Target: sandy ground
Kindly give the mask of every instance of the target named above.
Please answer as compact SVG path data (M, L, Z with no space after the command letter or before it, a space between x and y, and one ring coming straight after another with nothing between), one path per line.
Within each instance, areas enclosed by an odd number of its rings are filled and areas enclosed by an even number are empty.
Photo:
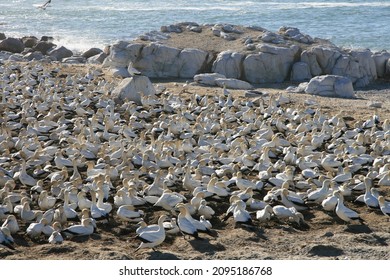
M210 201L209 205L218 213L210 220L218 234L216 238L201 233L202 240L197 240L179 235L169 236L155 251L144 249L134 253L140 242L134 239L136 226L132 224L122 224L112 219L107 223L99 222L97 232L88 237L79 237L68 240L59 245L51 245L44 239L32 240L24 234L27 225L21 224L21 231L14 235L16 251L0 248L0 259L193 259L384 259L390 259L390 220L379 212L351 202L362 193L355 193L345 204L360 213L365 224L347 225L336 217L334 213L326 213L319 207L313 207L306 211L302 211L307 224L301 226L275 220L261 224L255 220L253 227L239 227L235 228L231 218L225 222L221 220L228 206L228 200ZM303 108L305 100L311 99L315 102L314 108L319 108L329 116L339 114L351 125L357 121L363 121L376 114L383 120L390 117L390 87L383 81L372 85L368 88L357 91L357 99L342 99L315 97L303 94L286 93L285 89L289 84L261 86L257 89L271 94L282 94L292 100L289 105L283 105L293 108ZM183 81L154 81L155 85L164 85L171 94L182 94L184 98L192 94L222 94L221 88L190 85L183 94ZM146 220L150 223L156 222L158 216L165 211L150 212L151 206L139 207L146 212ZM382 108L372 108L367 105L373 101L382 103ZM381 188L379 192L390 198L390 188ZM265 188L254 197L261 200L269 188ZM236 98L244 98L244 91L232 91ZM82 71L80 67L68 68L61 71ZM113 80L114 84L120 80Z

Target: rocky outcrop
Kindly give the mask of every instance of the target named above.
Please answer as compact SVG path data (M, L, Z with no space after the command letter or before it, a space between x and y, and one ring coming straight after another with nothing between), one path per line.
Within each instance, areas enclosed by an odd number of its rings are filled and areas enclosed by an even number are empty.
M224 75L216 73L207 73L203 74L199 74L194 76L194 81L197 83L209 86L217 86L216 79L224 79L226 78Z
M221 87L225 87L229 89L247 90L252 89L253 89L253 86L249 83L241 80L229 78L217 78L215 81L217 86Z
M374 80L377 79L376 67L375 62L370 51L366 50L358 51L352 51L347 55L343 55L338 58L332 70L332 74L345 76L349 78L356 87L362 87L367 85Z
M124 79L113 91L111 94L115 102L119 104L122 104L127 101L132 101L139 105L142 105L142 96L156 95L156 91L148 77L144 76L135 76L128 78Z
M390 57L387 52L373 53L369 50L348 50L337 47L329 41L311 37L300 32L296 27L282 27L275 33L259 27L245 27L226 24L206 25L199 25L195 23L186 22L162 27L160 32L149 32L145 39L153 42L146 43L138 41L133 43L125 42L120 42L112 46L111 52L103 62L103 66L113 68L121 77L127 77L126 69L130 64L144 75L153 78L182 78L191 79L197 74L212 72L224 75L224 77L241 80L254 84L269 83L278 83L288 81L298 82L307 81L316 76L327 75L345 76L351 80L354 86L360 87L365 86L376 79L387 75L386 64ZM229 50L215 51L207 44L199 44L199 38L180 43L181 48L175 47L175 41L184 36L203 36L206 32L212 44L220 42L223 46L231 44L236 47ZM191 41L201 46L207 45L208 51L184 47L194 45ZM259 35L253 34L253 30L260 33ZM242 45L241 49L237 50L238 44ZM224 41L213 36L217 36L226 40ZM252 32L248 37L246 32ZM173 43L168 43L171 38ZM230 39L236 41L230 43Z
M270 45L259 45L257 50L261 51L257 54L251 54L246 57L243 62L243 68L245 80L251 83L279 83L288 79L292 65L295 60L295 58L299 51L299 47L294 45L288 48L286 47L278 47Z
M338 48L325 47L319 46L317 46L308 51L314 54L320 68L321 68L322 72L321 74L332 74L333 69L336 64L337 60L342 57L342 53L341 52Z
M104 51L99 48L91 48L81 54L81 56L87 59L91 57L99 54L103 52Z
M0 42L0 50L5 51L7 51L13 53L19 53L23 52L24 48L24 44L23 43L20 39L8 37Z
M311 75L315 76L327 74L347 76L355 86L360 87L365 86L377 78L376 64L371 51L367 50L360 50L344 51L336 47L331 47L317 46L302 52L301 57L301 61L307 63L309 66Z
M155 43L151 43L147 45L139 44L121 44L112 46L110 55L105 60L103 64L105 66L116 67L126 67L131 63L133 67L140 71L142 74L152 78L192 78L197 74L201 72L209 62L209 54L204 51L196 49L179 49Z
M353 87L352 82L349 78L341 76L333 75L323 75L312 78L306 86L305 91L306 93L316 95L328 97L354 98L355 96Z

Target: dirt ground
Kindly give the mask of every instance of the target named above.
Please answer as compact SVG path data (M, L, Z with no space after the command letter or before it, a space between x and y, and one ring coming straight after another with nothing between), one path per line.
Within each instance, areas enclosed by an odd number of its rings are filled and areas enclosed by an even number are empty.
M381 213L350 202L362 193L355 193L345 204L360 213L365 223L348 225L336 217L334 213L327 213L317 206L302 212L306 221L306 225L299 226L295 224L273 220L261 224L254 219L254 225L249 227L242 226L235 228L231 218L224 222L222 218L228 206L228 200L209 201L209 205L216 210L216 215L210 220L218 234L215 238L201 233L202 241L187 237L186 239L180 234L169 236L156 250L144 249L134 253L140 242L134 239L136 224L123 224L116 221L115 216L106 223L98 222L98 231L88 237L78 237L66 240L61 245L52 245L47 243L46 239L31 240L25 233L26 225L20 224L21 231L14 235L16 251L0 248L0 259L21 259L25 260L36 259L71 259L75 260L86 259L206 259L374 259L390 259L390 220ZM356 91L358 99L345 99L314 97L304 94L289 93L284 89L291 84L267 85L257 89L266 93L289 97L291 102L285 106L300 109L306 107L305 100L314 100L313 108L319 108L329 116L339 114L348 122L364 121L376 113L382 120L390 117L390 88L386 82L379 82L365 89ZM182 95L188 97L192 94L207 95L221 94L222 89L215 87L205 87L191 84ZM163 85L170 94L180 94L183 89L183 81L154 81L155 85ZM145 212L148 223L156 223L158 216L165 211L151 211L151 206L140 206ZM262 199L270 187L266 186L260 193L256 193L255 198ZM381 108L368 107L368 103L373 101L381 103ZM236 98L244 98L244 91L232 91ZM390 198L390 189L381 187L380 192ZM66 71L72 71L68 67Z

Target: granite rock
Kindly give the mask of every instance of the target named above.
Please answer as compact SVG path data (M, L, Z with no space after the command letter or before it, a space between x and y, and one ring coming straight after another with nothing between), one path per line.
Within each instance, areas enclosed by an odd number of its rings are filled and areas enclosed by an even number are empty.
M113 98L116 103L121 104L127 101L132 101L139 105L142 105L142 95L155 95L156 91L153 85L150 81L148 77L144 76L133 76L125 79L113 90L112 95Z
M0 50L5 51L7 51L13 53L21 53L24 49L25 47L23 43L20 39L9 37L0 42Z
M64 46L60 46L48 52L48 55L54 58L58 61L62 61L65 58L71 57L73 54L73 52L65 47Z
M219 53L216 59L213 64L212 68L212 72L218 73L223 75L228 78L232 78L239 79L242 75L242 63L245 57L245 55L237 52L228 51L224 51L224 52Z
M297 55L300 50L298 46L282 47L277 47L270 45L259 45L257 48L261 51L257 54L250 54L243 60L243 69L245 80L251 83L280 83L290 78L290 71Z
M321 75L323 76L318 76L311 79L307 85L305 91L306 93L316 95L328 97L353 98L355 98L354 88L353 87L352 82L349 78L341 76L333 75Z

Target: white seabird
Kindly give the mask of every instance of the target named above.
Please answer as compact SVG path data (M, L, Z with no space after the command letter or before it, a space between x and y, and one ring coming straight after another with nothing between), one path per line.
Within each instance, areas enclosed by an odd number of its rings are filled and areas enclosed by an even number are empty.
M332 195L328 195L321 203L322 206L325 211L334 211L336 207L338 202L338 197L337 199L336 191L337 193L341 192L337 190L332 193Z
M210 219L211 219L215 213L215 212L211 207L207 205L207 201L203 199L202 199L199 206L198 211L199 215L201 215L205 217L203 218Z
M372 194L372 189L371 191L372 185L372 179L368 177L365 177L364 179L365 189L366 189L365 193L363 197L364 202L368 207L373 208L379 208L379 202L377 198Z
M134 206L132 205L122 205L118 208L117 213L117 215L121 220L126 221L135 221L133 220L139 218L144 215L144 212L141 210L135 210Z
M284 219L288 219L293 221L300 225L300 222L303 221L304 223L304 218L302 214L299 212L293 207L288 208L284 206L280 205L279 205L272 207L273 213L274 211L275 216L283 220Z
M14 241L14 240L12 236L11 235L10 230L6 227L1 227L0 230L0 245L4 246L12 250L15 250L14 245L13 247Z
M94 232L94 228L92 219L90 218L86 218L88 219L83 219L81 222L81 224L75 225L73 225L61 231L61 234L63 234L66 236L71 236L69 237L76 236L81 236L90 235Z
M61 244L63 242L63 238L60 232L58 231L53 231L48 240L49 243L52 244Z
M354 220L361 220L361 219L358 213L349 208L344 205L344 199L343 195L339 192L336 192L334 193L338 199L338 202L336 208L336 213L339 218L346 222L350 222Z
M27 235L31 238L36 238L41 235L44 226L45 226L48 224L46 219L41 219L40 222L36 223L31 223L29 226L26 231Z
M6 227L9 229L11 234L14 234L18 232L19 230L19 226L16 217L13 215L8 215L6 219L2 225L3 228Z
M157 230L143 231L135 237L138 239L142 241L138 248L135 251L135 252L142 248L152 248L154 251L155 249L153 248L161 244L165 239L166 235L165 236L165 231L163 225L163 223L167 217L166 215L163 215L159 217Z
M380 206L380 210L381 210L383 214L389 217L390 215L390 202L385 200L386 199L382 196L380 196L379 195L378 200Z
M246 205L244 201L240 200L238 200L234 202L235 206L236 206L233 211L233 216L235 223L242 224L252 224L252 220L249 213L246 209Z
M169 190L170 189L165 189L163 193L156 203L155 202L154 206L158 206L163 208L166 210L172 210L175 206L183 201L183 197L180 195Z
M331 184L331 180L327 179L325 180L324 180L321 188L316 190L309 193L307 197L307 201L317 203L322 203L322 202L329 194L330 193L329 188Z
M182 204L180 204L175 207L180 211L180 212L177 219L177 223L180 230L183 234L187 234L192 236L196 238L197 239L199 239L197 228L186 218L187 211L186 207Z
M273 213L273 210L271 206L270 205L266 205L264 209L260 210L259 209L256 213L256 219L257 219L262 222L265 221L270 220Z

